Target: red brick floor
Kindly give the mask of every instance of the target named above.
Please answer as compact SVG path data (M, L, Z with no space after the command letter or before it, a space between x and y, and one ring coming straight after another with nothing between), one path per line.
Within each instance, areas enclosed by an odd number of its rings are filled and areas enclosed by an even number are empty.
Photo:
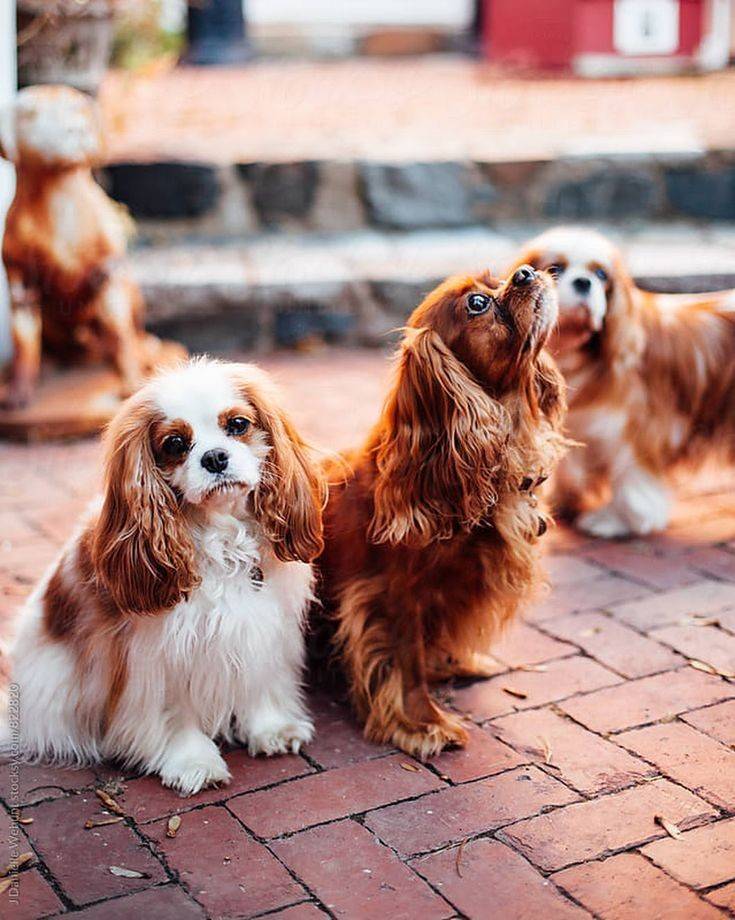
M241 69L182 68L151 74L110 73L100 91L110 160L197 160L219 163L292 160L531 160L589 153L693 150L731 148L735 139L735 108L732 104L735 70L705 75L608 80L513 78L466 58L452 56L395 60L355 59L340 61L262 61Z
M152 778L122 777L106 766L76 771L37 767L0 767L0 871L17 852L31 854L19 875L19 902L11 903L12 887L0 894L0 916L34 919L67 912L96 920L280 917L295 920L337 918L599 918L618 920L735 916L735 683L729 676L735 669L735 479L730 472L712 471L682 482L671 529L653 540L606 544L558 527L548 538L551 591L497 643L498 674L484 682L440 688L443 699L473 722L469 748L443 754L427 765L364 741L346 708L318 692L311 695L318 735L302 756L252 760L240 749L227 754L234 781L192 799L177 798ZM99 446L92 441L66 445L0 448L0 621L6 631L13 612L73 526L75 518L98 484ZM380 353L339 351L270 357L262 362L278 376L298 422L308 437L331 448L352 442L374 417L388 370ZM84 821L109 817L93 789L105 785L126 814L121 820L86 829ZM168 819L176 813L182 822L174 838L167 836ZM133 871L132 878L111 873L111 865ZM9 811L18 805L22 823L14 826Z

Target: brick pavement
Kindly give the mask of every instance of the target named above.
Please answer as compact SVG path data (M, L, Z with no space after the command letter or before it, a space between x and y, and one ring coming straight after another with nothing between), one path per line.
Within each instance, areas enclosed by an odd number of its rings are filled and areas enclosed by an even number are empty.
M263 61L241 69L189 68L136 75L117 71L107 75L100 94L108 140L108 157L111 161L162 160L217 162L341 160L409 161L486 160L531 160L583 154L732 148L735 137L735 114L731 103L735 73L731 70L706 75L592 81L575 78L514 78L462 56L389 60L354 59L336 62Z
M25 766L17 781L8 765L0 769L0 870L10 859L13 834L21 852L32 854L19 875L20 902L12 907L7 890L0 894L0 915L28 920L70 912L86 920L277 917L292 920L339 918L564 918L711 918L735 914L735 682L726 676L735 670L735 509L732 474L714 470L683 482L672 528L660 538L610 545L557 528L548 539L551 591L495 647L499 673L485 681L441 688L442 697L472 722L470 746L423 765L389 749L365 743L344 706L318 692L311 695L318 736L301 756L252 760L241 749L227 753L233 784L181 800L152 779L121 776L110 766L77 771ZM74 519L96 487L99 451L95 441L67 445L0 448L0 621L5 632L13 612L73 526ZM380 353L340 352L272 356L262 361L279 375L298 422L311 438L332 447L353 441L375 415L387 371ZM115 795L126 816L85 830L84 821L109 819L93 790L101 785ZM167 837L168 818L177 813L182 821L175 837ZM8 810L18 803L23 824L14 827ZM134 871L134 878L112 874L110 865ZM725 676L690 666L697 659Z

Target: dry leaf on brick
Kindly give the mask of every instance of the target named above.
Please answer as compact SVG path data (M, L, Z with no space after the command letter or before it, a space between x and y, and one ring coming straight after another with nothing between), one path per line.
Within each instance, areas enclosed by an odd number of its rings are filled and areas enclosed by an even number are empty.
M0 873L0 877L4 878L17 872L24 866L34 861L36 856L31 852L27 852L20 855L9 863Z
M547 739L543 737L539 737L539 740L541 743L544 755L544 762L547 766L551 764L552 755L552 751L549 743Z
M22 817L17 819L17 823L21 825L29 825L34 822L34 818L30 817Z
M90 829L119 823L123 820L123 816L116 816L114 817L105 817L97 819L93 818L86 820L84 824L85 829Z
M655 823L662 827L671 838L680 839L682 835L677 825L660 815L655 815L654 818Z
M13 878L7 878L0 880L0 894L4 893L9 887L13 884L14 880Z
M412 763L403 761L405 762L400 762L399 766L403 769L410 772L420 772L420 768Z
M689 659L688 663L693 668L700 671L729 680L735 680L735 672L732 672L720 669L709 663L694 659Z
M715 617L695 616L693 617L685 618L680 621L680 625L706 626L720 627L720 620Z
M147 873L116 866L110 866L109 869L110 873L118 877L134 879L145 879L150 878L150 874Z
M522 691L517 690L511 687L503 686L502 689L505 693L519 699L527 699L528 694Z
M169 838L174 838L176 835L181 825L181 816L175 815L168 819L167 825L166 836Z
M97 788L99 789L95 789L95 794L100 800L106 808L114 814L121 816L125 816L125 812L119 803L110 795L105 790Z
M470 838L464 838L460 843L457 849L455 860L455 868L458 876L462 879L461 862L464 849Z

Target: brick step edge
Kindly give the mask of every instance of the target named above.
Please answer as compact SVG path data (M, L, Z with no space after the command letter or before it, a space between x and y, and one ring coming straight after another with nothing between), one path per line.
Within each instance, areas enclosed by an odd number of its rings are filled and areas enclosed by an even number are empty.
M493 224L497 220L606 221L685 219L729 220L735 218L735 150L569 157L544 161L485 162L469 161L386 163L370 162L306 161L286 163L244 163L225 165L183 162L115 163L101 169L100 179L111 195L129 209L146 241L207 235L231 238L268 231L332 232L368 228L404 230Z
M145 293L148 327L160 334L180 340L195 352L242 349L266 351L278 346L294 346L312 338L375 345L391 343L394 332L428 291L446 275L488 268L502 275L520 243L538 228L523 226L506 235L479 228L445 231L424 231L405 234L383 234L370 231L326 237L265 236L242 245L143 247L132 252L132 269ZM669 292L711 290L735 287L735 229L706 230L684 226L657 237L655 228L633 240L620 239L634 274L642 287Z

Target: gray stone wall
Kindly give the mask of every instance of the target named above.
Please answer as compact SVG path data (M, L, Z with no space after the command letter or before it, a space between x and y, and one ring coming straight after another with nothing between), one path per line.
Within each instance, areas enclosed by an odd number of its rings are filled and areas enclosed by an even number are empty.
M145 241L188 237L235 238L272 231L335 232L365 228L407 230L488 225L507 220L615 222L685 218L735 220L735 150L665 157L649 155L500 163L462 162L395 163L316 161L284 163L252 163L221 166L199 163L110 164L101 176L111 195L129 207Z

